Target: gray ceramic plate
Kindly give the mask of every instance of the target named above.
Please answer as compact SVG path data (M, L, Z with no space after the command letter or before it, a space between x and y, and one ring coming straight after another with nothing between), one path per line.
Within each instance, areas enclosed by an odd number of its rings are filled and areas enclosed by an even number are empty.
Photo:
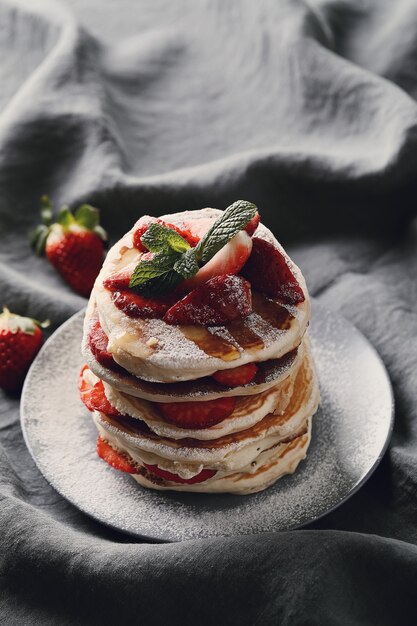
M23 431L27 445L40 471L57 491L82 511L109 526L137 537L164 541L276 531L299 527L318 519L345 501L362 485L379 463L387 447L393 424L393 397L387 373L378 355L363 335L342 317L314 303L310 334L318 373L322 399L320 408L313 421L313 438L306 460L300 464L295 474L281 479L266 491L248 496L189 494L150 491L141 487L127 475L114 470L98 458L95 451L96 431L88 412L80 402L77 389L77 378L82 362L80 352L83 312L78 313L57 330L45 345L34 362L27 377L22 396L21 417Z

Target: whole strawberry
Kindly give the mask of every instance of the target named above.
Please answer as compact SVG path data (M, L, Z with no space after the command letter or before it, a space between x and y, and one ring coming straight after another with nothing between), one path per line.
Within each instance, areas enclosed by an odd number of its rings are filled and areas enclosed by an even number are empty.
M43 223L36 228L31 237L31 243L39 256L45 252L48 259L61 275L78 294L88 297L102 265L104 256L104 243L107 238L106 233L99 224L99 211L88 204L83 204L72 214L68 207L64 207L59 211L55 224L53 218L52 208L48 198L45 195L42 199L41 214Z
M29 367L40 348L43 341L43 335L40 327L45 327L48 322L42 324L36 320L11 313L5 306L0 316L0 387L9 392L16 392L20 390Z

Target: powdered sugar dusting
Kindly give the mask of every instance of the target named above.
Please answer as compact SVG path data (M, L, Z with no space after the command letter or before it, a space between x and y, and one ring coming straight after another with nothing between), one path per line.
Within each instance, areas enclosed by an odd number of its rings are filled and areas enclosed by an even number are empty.
M149 381L170 382L174 380L187 380L208 375L217 370L236 366L237 363L227 362L215 356L207 354L192 341L186 338L179 327L167 324L159 319L134 319L129 317L115 307L110 292L102 287L103 279L124 264L123 256L129 254L126 245L133 238L130 230L109 252L90 298L96 302L101 325L109 338L109 349L118 363L133 374ZM252 330L260 334L264 345L254 350L240 350L239 365L251 361L263 361L283 355L298 345L304 333L309 317L309 300L307 288L301 272L288 257L271 232L260 223L256 233L274 243L285 257L305 294L306 300L296 306L286 307L294 317L288 328L280 329L269 323L255 312L246 317L245 323ZM215 209L203 209L198 211L185 212L169 215L169 223L183 228L192 222L194 226L201 221L206 227L222 213ZM248 311L244 305L245 299L241 297L242 289L238 289L240 279L231 276L230 281L234 286L232 293L234 304L245 317ZM149 341L158 340L153 349L149 350ZM145 347L146 353L146 364L143 363L142 352ZM168 220L168 215L161 218ZM126 251L121 255L120 250Z
M162 540L178 540L211 536L247 534L292 528L313 521L345 500L369 474L381 456L390 433L392 409L392 396L387 375L377 355L360 333L336 314L317 306L312 322L311 336L322 396L321 407L313 420L313 437L306 460L301 463L294 475L282 478L268 490L249 496L193 494L149 491L139 486L130 477L114 471L97 457L95 451L96 431L91 419L78 398L76 381L82 362L79 352L82 330L82 313L72 319L55 334L39 354L28 376L22 399L22 423L27 443L42 473L58 491L83 511L109 525L131 534Z

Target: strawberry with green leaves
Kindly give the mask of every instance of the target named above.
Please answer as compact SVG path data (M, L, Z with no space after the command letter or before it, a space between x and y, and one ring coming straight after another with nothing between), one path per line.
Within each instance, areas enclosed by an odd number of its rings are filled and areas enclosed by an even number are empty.
M46 327L49 322L41 323L33 319L13 314L4 306L3 311L0 315L0 387L9 392L14 393L18 392L21 388L28 369L39 350L43 341L43 336L41 328Z
M31 241L32 246L39 255L45 253L48 259L55 268L76 292L83 296L88 297L102 265L104 256L104 243L108 236L99 224L99 211L86 203L82 205L72 214L68 207L63 207L58 213L56 222L53 222L53 214L51 205L46 195L42 199L41 212L42 224L37 227L32 234Z

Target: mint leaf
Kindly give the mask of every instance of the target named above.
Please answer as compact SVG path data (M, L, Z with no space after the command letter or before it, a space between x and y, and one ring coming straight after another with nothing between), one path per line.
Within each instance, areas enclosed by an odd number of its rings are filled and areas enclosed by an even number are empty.
M198 272L199 268L194 249L190 248L175 262L174 266L174 270L180 274L185 279L191 278L193 276Z
M172 292L179 283L183 281L183 277L174 270L171 270L156 278L149 280L135 288L135 291L146 297L164 296Z
M194 249L197 260L204 263L210 259L256 216L257 208L254 204L246 201L239 200L227 208L221 216L206 233Z
M174 230L158 223L151 223L142 237L141 236L141 241L148 250L152 252L156 252L169 249L180 253L184 252L190 248L189 243Z
M136 267L130 279L129 286L131 288L136 288L149 281L155 278L157 278L171 271L175 263L180 257L180 253L170 250L168 251L162 250L154 255L152 259L141 260Z

